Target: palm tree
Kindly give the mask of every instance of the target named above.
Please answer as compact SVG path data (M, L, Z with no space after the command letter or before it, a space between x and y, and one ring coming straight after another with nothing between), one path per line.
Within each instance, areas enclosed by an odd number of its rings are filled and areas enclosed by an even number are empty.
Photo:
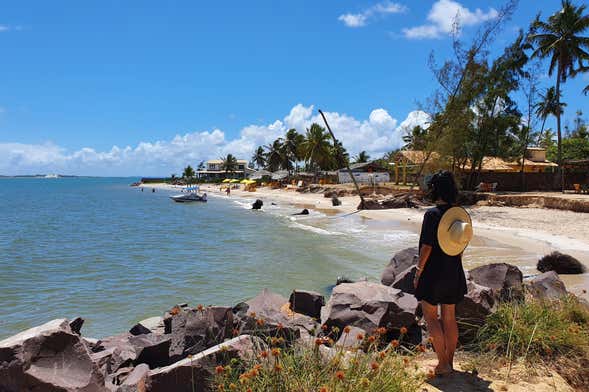
M538 140L542 140L546 120L548 116L552 115L556 117L557 116L562 113L566 103L562 103L556 96L556 91L555 87L549 87L544 94L540 94L540 98L539 102L535 106L535 115L542 119L542 123L541 130L538 136Z
M369 161L370 157L367 153L366 151L361 151L359 154L354 157L354 163L365 163Z
M346 150L342 143L338 140L334 142L331 155L332 155L333 166L332 164L331 169L337 170L346 167L349 163L349 154Z
M301 147L305 161L315 170L320 169L328 169L333 158L332 155L332 146L330 143L330 135L326 132L324 128L314 122L306 133L304 142L303 142Z
M583 5L577 7L569 0L562 0L562 9L550 16L547 21L542 21L537 18L532 25L534 33L530 35L530 40L536 47L533 53L532 57L550 58L549 74L551 77L556 69L556 79L555 92L558 108L560 105L560 94L561 82L566 82L567 77L575 74L575 65L578 64L579 68L583 67L582 61L588 59L589 39L580 35L589 28L589 15L582 15L587 7ZM557 139L558 147L557 160L560 166L562 162L561 114L559 110L557 114Z
M275 171L279 170L282 166L283 162L283 150L282 141L279 137L270 145L266 146L266 168L270 171Z
M221 167L223 169L224 169L226 174L235 171L237 168L237 160L233 155L229 153L227 156L219 158L222 160Z
M301 146L304 141L304 136L298 133L296 129L292 128L287 131L284 139L283 146L284 160L287 165L285 166L291 167L294 162L296 167L296 162L300 161L304 158L301 150Z
M258 169L265 166L266 162L266 154L263 147L262 146L258 146L258 147L255 151L252 157L252 162L256 165Z
M195 172L193 168L189 165L184 169L182 176L188 184L190 184L195 175Z

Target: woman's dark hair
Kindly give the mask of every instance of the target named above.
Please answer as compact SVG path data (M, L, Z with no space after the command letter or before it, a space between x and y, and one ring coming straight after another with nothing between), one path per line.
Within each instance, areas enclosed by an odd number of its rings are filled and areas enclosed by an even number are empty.
M433 175L427 184L429 191L428 197L434 202L440 199L449 204L455 204L457 200L458 192L456 184L452 173L448 171L440 171Z

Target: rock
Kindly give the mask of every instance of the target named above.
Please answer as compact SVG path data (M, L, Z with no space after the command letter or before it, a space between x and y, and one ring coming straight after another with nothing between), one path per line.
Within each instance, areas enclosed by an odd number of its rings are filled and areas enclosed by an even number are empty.
M78 334L76 335L81 335L81 329L83 325L85 320L84 319L80 317L77 317L69 323L71 329L73 333Z
M111 372L116 371L123 367L128 367L144 363L153 368L164 366L170 364L170 348L172 337L158 335L151 333L135 336L127 333L108 337L99 342L101 348L110 352L112 357L103 359L107 362Z
M156 316L139 321L138 324L146 328L151 332L157 334L164 334L165 332L165 328L164 324L163 317L159 316Z
M25 331L4 340L0 341L0 390L9 392L18 391L70 391L101 392L106 391L103 377L98 368L91 360L90 353L79 335L72 331L67 319L56 319L40 326Z
M252 205L252 209L257 210L261 209L263 205L263 201L259 199L257 199Z
M150 368L145 364L138 364L128 375L116 392L139 392L146 391L148 383Z
M291 294L289 300L291 310L311 317L319 320L321 316L321 309L325 304L325 297L319 293L313 291L299 290L294 290Z
M244 335L232 339L221 344L217 345L195 355L190 358L186 358L169 366L158 369L151 370L149 373L149 381L148 392L167 392L171 391L178 392L199 392L210 391L212 387L210 383L214 376L214 370L215 366L228 364L232 358L236 358L244 360L250 360L254 353L263 350L263 342L254 336Z
M309 210L305 208L306 209L303 209L300 213L296 213L292 215L309 215Z
M413 295L415 294L415 289L413 283L417 269L417 265L414 265L401 272L397 275L396 279L391 286L396 289L398 289L406 293Z
M332 206L339 206L341 205L341 201L339 200L337 196L334 196L331 198Z
M529 285L529 290L532 295L537 298L555 300L567 295L567 291L565 285L559 277L557 273L553 271L548 271L537 276L530 280Z
M211 307L206 307L201 310L188 308L182 310L171 317L171 336L170 357L173 362L186 357L189 353L193 355L217 344L221 343L225 339L231 337L233 326L233 319L232 308L215 306Z
M347 284L341 284L335 287L331 297L322 311L322 323L331 328L335 326L341 331L347 326L361 328L371 333L381 326L390 329L398 329L402 327L410 327L416 324L416 314L418 303L414 296L388 286L370 282L358 282Z
M364 203L362 205L362 201L358 206L357 209L360 210L375 210L382 209L384 208L380 202L378 200L374 199L364 199Z
M129 330L129 333L135 336L151 333L151 330L142 325L143 324L138 323Z
M460 336L463 343L471 340L475 337L477 328L483 324L487 316L495 310L495 297L493 289L479 285L471 280L467 280L467 287L468 291L463 300L457 304L455 310L458 323Z
M514 300L523 300L524 295L523 284L523 273L515 266L504 263L494 263L478 267L469 271L469 279L479 285L491 288L498 299L503 301Z
M350 332L346 334L346 333L342 331L341 335L335 344L337 347L341 347L347 349L353 348L354 347L358 347L360 341L357 339L358 335L366 336L367 332L364 329L352 326L350 328Z
M558 274L581 274L586 271L586 267L579 261L575 258L569 255L563 254L557 251L555 251L541 258L537 264L537 269L541 272L554 271Z
M348 278L344 276L338 276L336 280L336 286L343 283L354 283L354 281L353 280Z
M411 247L413 248L408 248L396 253L385 268L381 276L381 282L383 285L390 286L395 282L397 275L404 271L411 266L416 265L418 260L418 247Z
M107 389L113 392L118 392L119 386L123 384L128 377L133 371L134 367L122 367L115 372L111 374L106 377L105 385Z
M111 347L108 349L103 349L102 351L95 353L91 353L90 356L92 361L98 368L105 379L109 374L113 373L116 369L112 369L115 361L114 358L118 353L118 349L115 347Z

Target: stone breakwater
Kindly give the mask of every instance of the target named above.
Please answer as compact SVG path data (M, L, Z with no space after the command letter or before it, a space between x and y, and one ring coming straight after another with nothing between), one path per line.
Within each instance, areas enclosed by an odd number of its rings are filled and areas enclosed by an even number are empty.
M254 298L231 307L178 304L159 316L140 321L126 332L99 340L82 336L83 319L57 319L20 333L0 342L0 392L30 391L80 391L91 392L114 391L118 392L137 391L210 391L216 365L227 365L233 359L247 360L270 344L287 346L299 342L308 342L329 335L330 339L324 338L325 350L335 350L334 346L346 346L346 340L342 333L349 326L355 335L367 336L378 331L385 344L401 339L401 343L410 347L426 343L427 336L418 302L413 295L412 283L417 259L417 248L410 248L396 254L383 271L380 283L362 281L337 284L327 300L320 294L312 291L294 290L289 298L264 290ZM516 267L502 262L479 267L467 273L468 293L456 310L460 328L460 338L463 343L472 339L477 328L496 308L500 301L522 299L526 293L543 298L557 299L567 294L565 286L554 271L545 272L524 282L522 272Z

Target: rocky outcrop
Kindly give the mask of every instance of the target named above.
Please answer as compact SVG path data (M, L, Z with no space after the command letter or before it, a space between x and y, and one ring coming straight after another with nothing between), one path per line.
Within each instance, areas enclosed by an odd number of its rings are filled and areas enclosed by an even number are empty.
M418 250L416 246L411 248L405 249L395 254L388 264L385 268L381 276L381 283L388 286L392 285L395 281L398 275L402 272L406 270L410 267L417 264L418 258Z
M514 300L522 300L524 296L523 281L523 273L515 266L504 263L494 263L478 267L469 271L469 279L479 285L486 287L491 288L496 298L503 301Z
M257 199L252 205L252 209L254 210L258 210L262 208L263 204L263 201L259 199Z
M99 341L95 349L96 353L93 357L96 360L100 359L99 364L103 366L106 365L110 372L116 371L121 368L135 366L141 363L147 364L150 368L154 368L170 364L170 347L172 339L169 335L165 336L158 335L151 333L136 336L126 333L105 338ZM103 351L110 353L110 355L103 353Z
M577 259L571 256L555 251L541 258L537 264L537 269L541 272L553 271L559 274L581 274L586 272L586 267Z
M322 323L331 328L337 326L341 332L345 326L361 328L371 333L381 326L390 329L398 329L402 327L410 327L416 324L416 314L418 303L414 296L388 286L369 282L356 282L358 283L341 284L335 287L331 297L322 311Z
M414 295L415 294L414 281L415 275L417 271L417 267L418 266L414 265L399 273L396 277L395 281L393 282L392 287L400 290L406 293Z
M565 285L559 277L557 273L553 271L548 271L537 276L530 280L528 288L531 295L537 298L555 300L563 297L567 295L567 291Z
M202 392L210 390L210 383L214 374L214 367L220 364L228 364L232 358L240 358L245 360L261 350L263 346L262 341L254 336L244 335L232 339L223 343L210 348L189 358L186 358L169 366L149 371L147 391L152 392L192 392L197 391Z
M484 323L486 317L492 313L495 309L495 296L493 289L479 285L471 280L467 280L467 287L468 291L463 300L457 304L455 310L462 342L472 340L475 336L477 327Z
M341 202L337 196L334 196L331 198L332 206L340 206L341 204Z
M86 345L78 334L72 331L67 319L56 319L40 326L25 331L0 342L0 391L14 392L19 391L73 391L100 392L106 391L103 377L98 368L93 362Z
M299 290L294 290L291 294L289 299L290 307L292 311L306 315L316 319L320 319L321 308L325 305L325 297L319 293L313 291Z

